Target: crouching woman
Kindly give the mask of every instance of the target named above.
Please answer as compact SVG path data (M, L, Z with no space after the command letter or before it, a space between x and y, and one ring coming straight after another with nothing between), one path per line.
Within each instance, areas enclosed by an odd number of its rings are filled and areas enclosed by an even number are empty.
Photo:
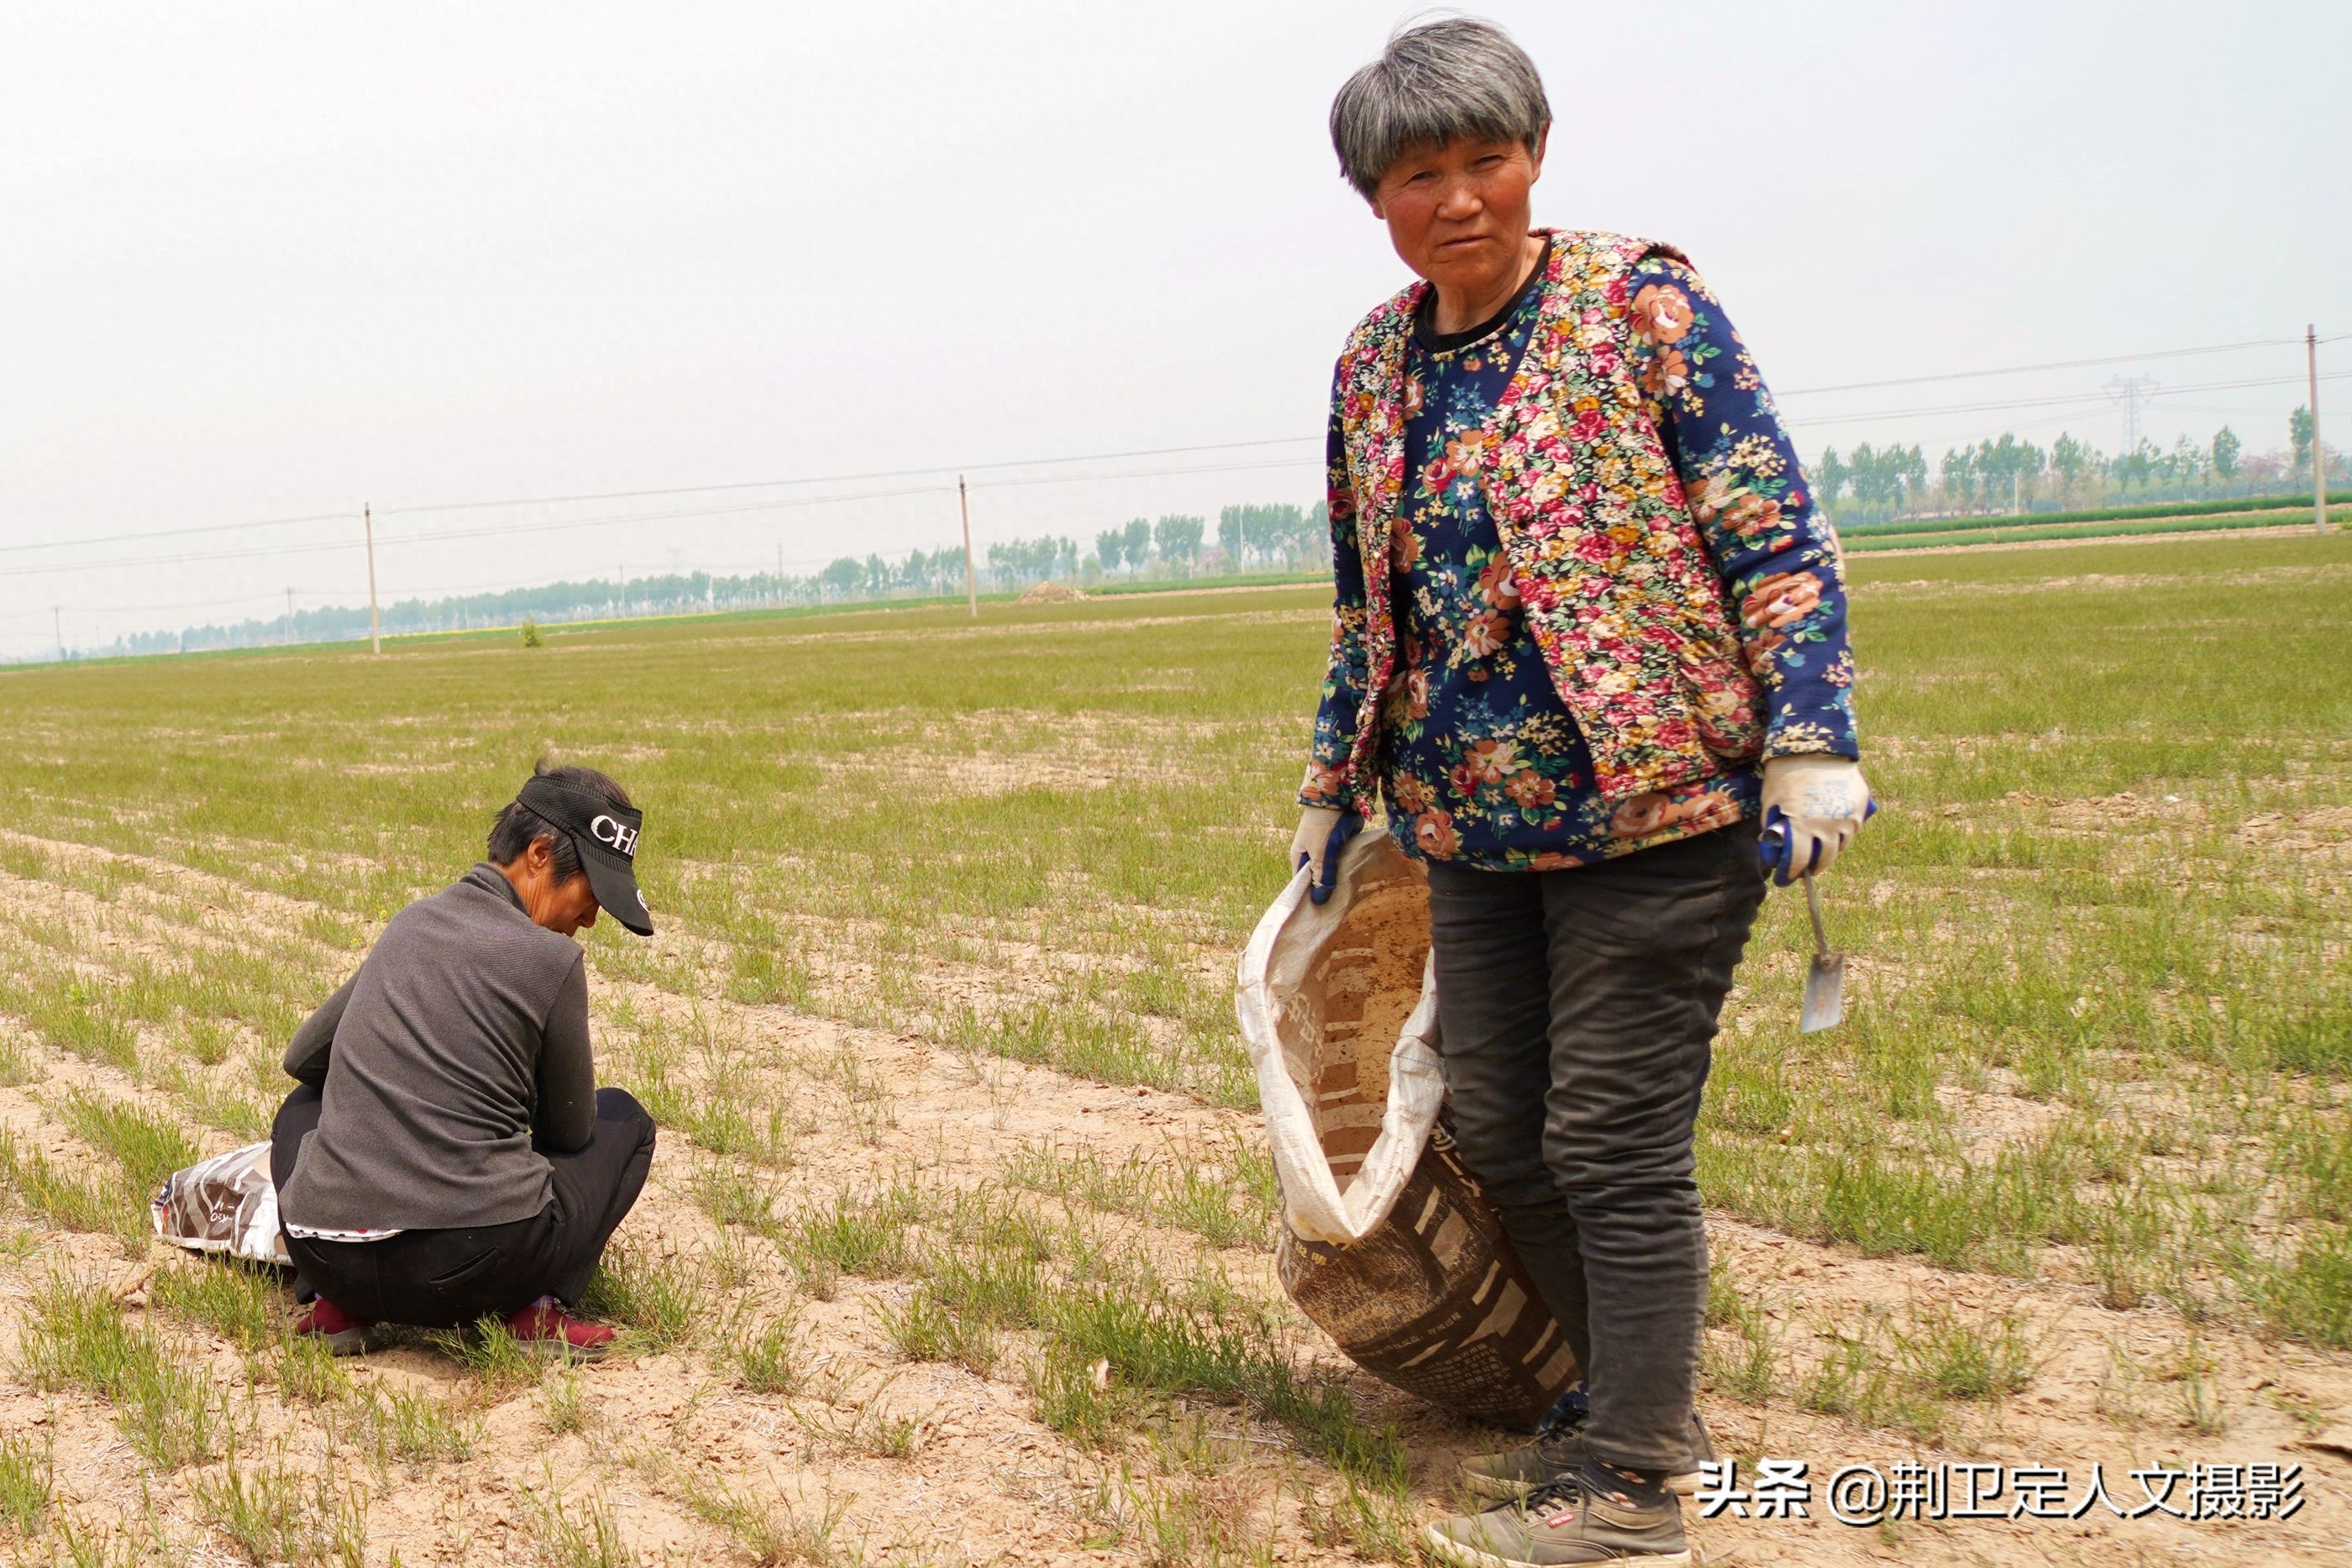
M297 1030L284 1064L299 1083L276 1117L271 1159L287 1250L315 1296L296 1332L322 1336L338 1354L371 1349L379 1322L451 1328L495 1316L532 1349L596 1355L614 1338L611 1329L572 1318L608 1240L644 1188L656 1136L650 1115L624 1090L594 1088L583 951L571 937L606 911L640 936L652 931L633 870L642 817L614 781L589 768L541 766L491 826L487 858L445 891L410 905L393 917L356 973Z

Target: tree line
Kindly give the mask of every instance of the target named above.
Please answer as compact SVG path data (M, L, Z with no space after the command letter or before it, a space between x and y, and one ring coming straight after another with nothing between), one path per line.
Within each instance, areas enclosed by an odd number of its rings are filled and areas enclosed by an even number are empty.
M1946 451L1932 468L1920 445L1860 444L1843 455L1832 447L1810 469L1816 499L1847 523L1864 525L1902 517L2023 512L2116 504L2291 493L2309 481L2313 422L2307 408L2296 408L2288 420L2289 449L2250 455L2234 429L2225 424L2202 443L2183 435L2167 448L2147 439L2113 455L2063 432L2047 449L2011 434ZM2326 455L2330 472L2344 473L2345 455L2331 449Z
M961 594L965 587L965 553L958 547L897 557L844 557L808 575L677 573L621 580L602 578L458 597L406 599L383 607L380 625L386 635L454 632L482 628L759 608L785 608ZM1053 535L996 542L974 561L979 588L1014 592L1045 580L1081 584L1227 575L1251 570L1328 570L1328 516L1319 503L1309 508L1287 504L1228 505L1219 513L1213 547L1205 517L1183 514L1132 519L1097 533L1091 551L1071 538ZM356 639L369 634L369 613L364 606L300 609L289 615L126 636L88 656L167 653Z

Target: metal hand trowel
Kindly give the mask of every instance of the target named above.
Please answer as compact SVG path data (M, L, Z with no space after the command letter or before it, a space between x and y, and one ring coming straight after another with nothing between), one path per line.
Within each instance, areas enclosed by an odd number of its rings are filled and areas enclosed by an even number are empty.
M1799 1032L1811 1033L1836 1027L1843 1020L1843 988L1845 955L1832 950L1827 939L1819 890L1811 870L1800 873L1804 883L1816 948L1810 964L1801 1008ZM1781 886L1790 881L1791 852L1787 826L1775 807L1769 813L1759 838L1759 854L1764 867ZM1875 813L1875 802L1865 809L1865 818Z
M1811 873L1802 875L1816 946L1805 982L1799 1022L1800 1033L1810 1033L1836 1027L1843 1019L1843 986L1845 955L1831 950L1826 936L1818 886Z

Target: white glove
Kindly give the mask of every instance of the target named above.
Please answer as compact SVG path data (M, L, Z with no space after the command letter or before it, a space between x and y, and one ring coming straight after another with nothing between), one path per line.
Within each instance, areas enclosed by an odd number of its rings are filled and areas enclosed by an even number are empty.
M1318 883L1322 880L1323 863L1330 834L1339 822L1344 813L1339 808L1307 807L1304 810L1285 865L1295 873L1303 857L1311 873L1310 882Z
M1764 762L1762 789L1763 818L1768 829L1777 823L1788 835L1790 854L1782 884L1798 876L1826 870L1862 828L1870 806L1870 789L1856 760L1824 753L1775 757Z

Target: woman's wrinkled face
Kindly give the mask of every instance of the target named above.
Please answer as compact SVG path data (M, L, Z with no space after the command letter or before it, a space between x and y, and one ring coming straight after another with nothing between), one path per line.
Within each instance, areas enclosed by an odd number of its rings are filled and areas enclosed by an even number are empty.
M1447 293L1478 296L1517 281L1524 264L1524 243L1531 226L1531 187L1539 176L1543 141L1532 154L1522 142L1461 137L1440 147L1410 148L1381 177L1372 201L1373 213L1387 223L1397 255L1417 274Z
M534 924L566 936L594 925L601 907L584 871L559 882L554 875L551 844L545 838L535 839L512 862L498 867L511 883Z

